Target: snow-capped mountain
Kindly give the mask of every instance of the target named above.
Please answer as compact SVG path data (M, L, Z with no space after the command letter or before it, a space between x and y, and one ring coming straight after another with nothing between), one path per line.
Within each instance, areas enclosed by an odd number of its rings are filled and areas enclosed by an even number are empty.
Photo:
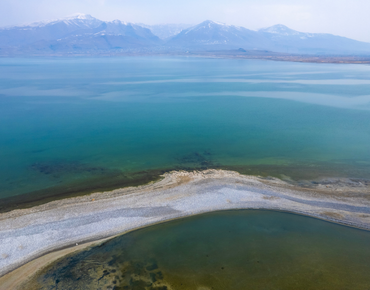
M115 20L111 22L104 22L103 24L98 27L102 29L96 34L105 35L114 35L118 36L118 35L134 37L140 37L149 41L156 42L158 41L158 37L154 35L153 34L150 30L141 26L130 23L123 22L119 20Z
M280 24L268 28L260 29L258 32L271 42L271 50L278 52L314 54L361 54L365 53L370 54L370 44L335 35L320 33L311 33L299 32Z
M347 54L365 54L370 55L370 44L342 37L329 34L317 33L308 33L296 31L280 24L276 25L256 31L249 30L243 27L230 25L225 24L208 20L197 25L184 30L167 41L167 45L175 49L198 50L212 50L235 49L242 48L246 50L265 50L283 53L308 54Z
M221 23L208 20L197 25L184 30L177 35L168 40L167 44L171 46L199 49L233 49L242 47L246 49L263 49L268 45L263 37L260 36L257 32L238 26L228 25Z
M161 24L155 25L137 24L140 26L150 29L153 34L164 40L174 36L178 34L182 31L194 25L186 24Z
M57 24L63 23L68 26L73 26L81 28L92 28L96 27L102 23L103 21L97 19L88 14L76 13L78 14L71 15L71 16L60 19L45 21L37 22L22 26L26 28L49 26Z
M259 32L272 33L270 34L289 36L298 35L302 35L306 33L299 32L289 28L287 26L280 24L278 24L267 28L263 28L259 30Z
M330 34L298 32L281 24L255 31L247 29L243 27L225 24L208 20L191 27L184 25L140 25L123 22L119 20L109 21L103 21L86 14L77 14L66 18L34 23L28 25L0 28L0 54L4 55L15 54L60 54L67 53L92 54L97 53L135 51L161 51L165 52L178 51L221 50L234 50L240 48L239 52L246 50L258 50L288 53L309 54L325 54L370 55L370 44Z
M11 49L19 51L74 51L118 49L122 49L153 46L161 43L160 39L152 33L149 29L133 24L124 22L117 20L109 22L105 22L97 19L89 15L82 14L78 14L66 18L55 20L34 23L16 27L9 27L0 29L0 46L2 50Z
M89 15L78 14L71 17L68 17L63 19L32 23L32 24L15 27L7 27L0 30L0 40L1 46L17 46L30 44L42 40L52 40L66 37L72 33L82 30L96 28L103 23L103 22Z

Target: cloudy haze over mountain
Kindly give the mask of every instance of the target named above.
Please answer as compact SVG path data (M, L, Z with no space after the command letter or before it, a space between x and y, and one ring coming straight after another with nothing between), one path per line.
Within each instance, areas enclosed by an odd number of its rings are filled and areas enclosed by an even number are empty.
M157 36L162 39L167 39L178 34L183 30L193 26L194 25L186 24L161 24L153 25L141 24L137 24L149 29Z
M342 36L362 41L370 42L370 34L367 29L370 25L370 18L367 14L370 10L370 0L309 0L247 0L178 0L174 1L166 0L72 0L0 0L0 26L17 25L43 20L56 19L79 12L90 14L99 19L106 21L111 21L119 19L134 23L143 23L150 25L172 23L176 24L187 23L194 25L208 19L256 30L262 27L268 27L280 23L298 31L317 33L328 33Z
M0 55L17 55L21 54L38 55L82 54L121 53L161 53L234 50L267 51L278 53L308 54L315 55L370 55L370 43L362 42L343 37L328 34L306 33L297 31L280 24L256 31L240 26L230 25L209 20L187 28L176 25L165 25L155 26L129 23L119 20L103 21L86 14L75 14L77 15L56 20L32 23L28 25L0 28Z

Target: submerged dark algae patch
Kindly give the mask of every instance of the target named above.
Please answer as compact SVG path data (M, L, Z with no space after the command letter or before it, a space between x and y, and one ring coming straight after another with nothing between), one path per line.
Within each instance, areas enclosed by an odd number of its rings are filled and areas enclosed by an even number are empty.
M97 166L76 161L64 161L56 160L35 162L29 166L29 170L45 177L60 185L58 185L39 190L29 192L19 195L0 199L0 212L4 212L19 208L27 208L55 200L85 195L95 192L112 190L125 187L143 185L160 179L162 174L175 170L185 170L189 171L196 170L202 170L212 168L222 168L213 162L209 151L206 150L201 152L194 152L174 158L176 164L171 167L152 169L137 171L124 171ZM70 178L76 176L79 178ZM70 180L68 183L64 180Z
M180 166L184 167L187 165L194 168L206 169L213 168L214 168L218 165L214 162L212 154L209 150L204 150L206 151L197 152L199 151L192 152L186 155L180 156L176 159L180 165Z
M179 156L175 158L175 165L173 167L153 169L135 172L128 172L89 165L77 162L53 162L35 163L29 168L53 179L62 179L63 175L84 174L84 178L75 181L60 185L39 190L16 196L0 199L0 213L10 211L14 209L28 208L56 200L73 197L86 195L92 193L112 190L125 187L142 185L159 180L164 173L176 170L182 170L187 171L213 169L221 169L235 171L241 174L248 175L266 177L276 177L300 187L307 188L311 188L315 187L319 184L332 184L339 181L329 179L331 178L348 178L347 186L351 186L351 179L356 183L362 182L365 186L370 186L370 165L366 163L349 165L344 163L316 163L314 164L308 163L275 165L271 164L223 165L214 161L213 154L208 150L203 151L193 151L188 154ZM321 178L329 178L324 180Z
M282 289L336 289L359 289L368 290L370 286L370 248L370 233L299 215L269 211L244 210L210 213L169 222L135 231L110 240L99 246L63 258L51 265L27 284L28 289L82 289L169 290Z
M90 254L88 250L85 256L83 252L75 257L68 258L66 261L61 261L56 264L58 271L54 273L47 274L30 287L49 289L57 288L64 289L135 289L166 290L169 288L165 284L163 273L160 271L155 260L127 260L128 254L123 248L122 253L118 255L111 256L107 253L96 255L95 253ZM78 260L83 258L83 261Z
M39 162L33 163L30 167L30 169L45 175L47 175L53 178L62 178L64 175L77 174L102 175L111 173L113 171L106 168L97 166L93 166L79 162L52 161L47 162Z
M368 95L370 70L365 66L349 66L327 65L309 64L209 59L127 57L104 60L99 58L71 59L1 59L0 72L0 88L3 92L0 108L1 135L0 197L1 211L29 206L28 203L39 204L50 200L121 187L142 184L158 178L162 170L221 168L235 170L244 174L281 177L282 173L294 180L310 180L320 177L368 178L370 159L369 111L364 109L366 104L359 105L357 97ZM327 171L319 164L323 161L332 162Z
M62 185L48 188L31 192L17 196L0 199L0 212L6 212L14 209L27 208L47 203L51 201L86 195L94 192L107 191L125 187L142 185L154 181L158 180L163 173L168 171L160 169L158 170L151 170L136 172L131 172L111 171L107 174L103 175L98 175L94 177L87 178L82 181L77 181Z

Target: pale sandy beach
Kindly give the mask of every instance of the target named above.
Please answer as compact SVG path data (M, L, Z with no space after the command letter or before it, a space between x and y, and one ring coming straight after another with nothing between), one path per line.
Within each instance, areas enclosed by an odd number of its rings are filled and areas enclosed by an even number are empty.
M294 212L360 228L370 230L370 186L360 180L333 179L312 183L309 188L298 187L278 179L267 179L241 175L235 172L219 170L207 170L200 172L173 172L165 174L161 181L141 186L114 190L110 192L96 193L90 195L56 201L28 209L16 210L0 215L0 289L24 289L27 279L48 264L69 253L86 248L103 240L138 228L169 220L212 211L234 209L268 209Z

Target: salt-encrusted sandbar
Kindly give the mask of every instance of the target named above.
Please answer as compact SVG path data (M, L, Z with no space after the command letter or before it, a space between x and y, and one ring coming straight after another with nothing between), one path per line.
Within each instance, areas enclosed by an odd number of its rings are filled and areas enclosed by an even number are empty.
M177 218L206 212L230 209L268 209L288 211L316 217L365 229L370 229L370 194L369 185L360 180L348 180L340 179L314 183L312 188L304 189L277 179L267 179L241 175L235 172L220 170L207 170L199 172L176 172L166 173L161 181L142 186L114 190L114 191L56 201L28 209L16 210L6 213L0 214L0 276L6 275L0 279L0 287L9 272L34 259L53 251L68 247L83 248L80 244L106 238L148 225Z

